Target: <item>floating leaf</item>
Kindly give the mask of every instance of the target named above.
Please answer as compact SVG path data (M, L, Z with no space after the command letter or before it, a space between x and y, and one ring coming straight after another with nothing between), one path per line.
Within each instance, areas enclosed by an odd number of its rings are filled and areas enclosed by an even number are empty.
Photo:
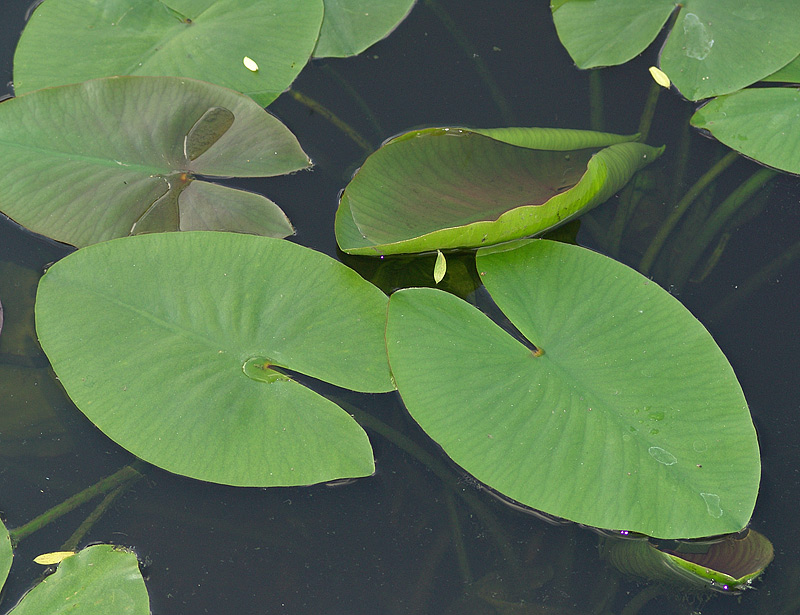
M600 553L622 572L669 584L685 590L704 590L711 589L724 593L737 593L750 587L753 580L762 574L773 558L773 546L767 538L753 530L748 530L745 537L729 536L712 542L682 543L666 546L655 545L646 540L604 539Z
M314 57L345 57L359 54L376 42L389 35L410 12L416 0L324 0L325 10L319 37L314 53Z
M283 237L294 232L285 215L275 204L262 196L194 179L198 176L268 176L288 173L305 167L311 163L287 128L246 96L208 83L172 77L123 77L98 80L42 90L0 103L0 209L17 222L34 231L79 247L127 234L171 230L225 230Z
M795 0L773 0L767 3L736 0L685 0L681 5L672 0L616 0L566 0L552 4L553 16L560 39L580 69L621 64L640 54L656 37L674 10L678 11L675 22L661 52L660 67L680 92L692 101L735 91L766 77L791 61L800 53L800 17Z
M6 581L13 561L13 551L10 537L7 529L4 524L0 520L0 588L2 588Z
M143 235L98 244L79 250L53 265L41 280L35 306L38 337L68 395L96 426L135 455L169 471L204 480L244 486L300 485L371 474L374 468L371 448L365 432L338 406L300 383L286 369L357 391L377 392L392 390L384 343L386 296L347 267L322 254L288 242L256 236L225 233L193 232Z
M628 530L663 538L692 538L739 531L750 519L758 490L760 468L758 443L744 397L731 367L707 331L670 294L628 267L587 249L545 240L531 240L515 250L479 249L476 266L497 305L525 338L510 335L471 305L437 289L405 289L391 295L386 336L390 365L399 391L414 420L465 470L507 497L550 514L600 528Z
M77 553L73 551L59 551L57 552L53 552L42 554L34 558L34 562L41 565L54 565L59 563L65 559L73 556Z
M176 0L167 5L159 0L118 0L88 3L83 0L48 0L36 8L22 34L14 56L14 88L18 95L45 87L75 83L95 78L122 75L189 77L218 84L249 95L262 106L266 106L286 90L308 61L318 38L324 10L322 0ZM258 64L255 72L243 63L244 56Z
M714 99L698 109L691 119L691 124L710 133L721 142L745 155L772 167L800 175L800 129L797 122L800 103L800 91L796 88L771 87L750 89Z
M541 233L610 198L638 169L660 156L659 149L631 141L637 137L587 131L532 128L485 129L433 128L407 133L390 140L368 158L343 193L336 216L336 235L339 246L346 253L367 255L408 253L449 248L474 248Z
M30 590L10 613L14 615L68 614L73 615L150 615L149 597L138 564L137 555L124 549L110 545L93 545L62 561L55 573Z

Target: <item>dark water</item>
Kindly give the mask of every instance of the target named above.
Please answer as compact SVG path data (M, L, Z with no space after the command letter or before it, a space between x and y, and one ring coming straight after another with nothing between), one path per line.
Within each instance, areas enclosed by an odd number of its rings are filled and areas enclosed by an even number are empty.
M355 614L522 613L560 615L620 612L645 586L622 577L598 559L596 535L573 526L555 527L504 506L466 480L407 417L396 395L358 395L336 391L345 401L383 420L422 450L417 456L368 428L379 468L375 476L346 486L258 490L209 485L152 469L103 516L84 540L130 545L146 563L153 613L296 613ZM323 104L363 134L375 148L386 138L409 128L437 124L487 127L507 125L591 128L589 75L577 70L557 40L546 2L525 0L441 0L420 3L392 36L356 58L311 63L294 87ZM646 604L643 614L800 613L798 402L798 268L794 260L764 274L769 263L788 253L798 238L800 186L791 176L773 180L770 192L747 205L754 211L733 228L718 263L704 279L675 284L681 272L673 265L685 247L691 223L666 247L669 257L654 268L655 279L672 290L710 330L734 366L749 401L763 450L762 487L752 525L773 540L777 555L757 589L738 598L720 596L704 603L664 597ZM59 391L35 346L31 324L35 284L44 265L65 255L68 249L34 236L7 221L0 221L0 299L6 307L0 370L0 507L8 527L16 527L133 460L99 432ZM317 165L311 173L236 184L271 196L287 213L299 231L294 241L336 256L333 222L337 195L366 153L319 115L285 94L269 108L291 128ZM664 92L658 105L649 143L667 145L667 153L647 174L650 184L616 251L609 237L618 196L588 216L578 241L635 266L675 201L726 149L698 135L689 135L685 174L680 175L681 137L694 105ZM650 83L646 68L655 62L655 49L642 57L601 74L604 130L635 133ZM92 510L91 503L24 540L17 549L1 612L8 610L40 572L30 561L37 554L58 549ZM11 59L28 1L6 0L0 10L0 85L11 80ZM741 159L721 176L710 204L714 206L759 166ZM7 356L11 343L25 351L25 360ZM435 463L419 461L427 452Z

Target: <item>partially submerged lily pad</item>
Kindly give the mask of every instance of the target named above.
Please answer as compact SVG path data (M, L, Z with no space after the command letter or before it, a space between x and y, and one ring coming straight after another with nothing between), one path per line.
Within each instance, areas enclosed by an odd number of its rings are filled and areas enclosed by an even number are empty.
M68 613L72 615L150 615L149 597L140 571L137 557L134 553L123 548L105 544L91 546L61 561L56 572L30 590L10 612L14 615L35 615Z
M158 0L118 0L88 3L83 0L48 0L35 9L21 37L14 56L14 87L18 95L45 87L75 83L95 78L119 75L159 76L182 76L215 83L248 95L264 107L288 88L307 62L316 44L323 17L323 0L173 0L167 4ZM248 69L242 61L246 57L257 63L258 70Z
M679 91L690 100L698 100L735 91L766 77L791 61L800 53L800 15L795 0L772 0L768 2L733 0L686 0L680 4L673 0L615 0L557 0L552 3L553 17L560 39L580 69L621 64L641 53L657 36L674 10L679 12L662 50L659 65Z
M359 54L373 44L389 35L410 12L416 0L324 0L325 12L318 40L313 57L345 57Z
M408 253L443 249L480 247L541 233L610 198L640 168L656 159L662 150L633 141L636 137L586 131L532 128L481 129L433 128L406 133L390 140L368 158L341 195L335 228L338 244L345 253L370 255Z
M36 327L42 346L68 395L92 422L116 442L144 460L170 471L203 480L242 486L300 485L371 474L374 470L372 451L366 434L344 410L298 381L294 372L356 391L381 392L393 389L386 358L384 336L386 296L347 267L322 254L282 240L228 233L190 232L145 235L114 240L83 248L53 265L41 279L36 304Z
M292 133L279 121L246 96L212 84L176 77L117 77L36 91L0 104L0 210L20 224L36 232L79 247L134 233L175 230L224 230L285 237L294 231L278 206L263 196L209 183L195 176L270 176L293 172L311 164Z
M0 520L0 588L2 588L8 576L13 560L13 550L10 537L7 529L4 523Z
M634 531L661 538L694 538L740 531L750 519L758 490L760 471L758 443L744 396L729 364L705 328L671 295L633 270L613 260L580 247L543 240L531 240L512 250L502 246L478 250L477 267L494 301L520 333L509 334L473 306L437 289L406 288L391 295L386 335L389 360L396 384L411 415L454 461L479 480L508 497L530 507L593 527Z
M800 91L796 88L768 87L748 89L711 100L696 111L691 120L692 125L708 132L721 142L747 156L774 168L800 175L800 129L798 125L798 109L800 105Z
M609 538L603 540L601 554L622 572L672 585L687 591L710 589L724 593L738 593L751 587L752 581L762 574L773 558L773 545L764 535L749 529L744 537L730 536L707 542L685 542L672 545L658 545L646 540L625 540Z

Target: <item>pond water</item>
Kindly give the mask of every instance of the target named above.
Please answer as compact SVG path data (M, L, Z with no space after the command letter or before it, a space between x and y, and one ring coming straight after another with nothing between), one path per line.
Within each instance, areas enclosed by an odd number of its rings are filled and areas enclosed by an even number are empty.
M110 542L132 547L146 564L147 584L154 614L213 613L371 614L508 613L555 614L620 613L647 586L624 577L599 559L596 534L573 525L556 526L502 504L450 464L407 415L396 394L360 395L330 388L322 391L380 419L401 436L388 438L366 426L376 454L377 474L346 485L266 489L237 489L189 480L152 468L94 524L83 542ZM606 69L593 86L588 73L578 71L557 39L547 2L523 0L424 0L390 37L356 58L311 62L296 81L295 89L317 101L365 136L374 149L389 136L416 127L437 125L591 127L622 133L635 133L651 82L646 68L655 63L655 47L623 67ZM668 595L646 604L642 613L800 613L800 481L796 381L799 339L797 246L800 186L795 178L781 175L747 205L738 224L724 229L726 244L715 237L689 276L680 259L692 222L675 232L653 271L654 279L672 291L710 330L734 367L748 399L762 448L763 476L752 527L771 539L777 555L757 589L738 598L719 596L705 602ZM134 460L87 421L58 388L35 342L32 326L35 286L43 267L71 251L0 219L0 295L7 323L0 339L0 460L0 509L8 527L16 527ZM585 217L577 241L635 267L676 201L727 149L697 134L683 134L694 106L673 94L661 94L648 143L668 146L665 155L647 172L640 204L617 243L613 218L618 196ZM338 194L367 153L322 116L285 94L269 108L293 131L316 165L313 171L273 179L238 181L236 185L268 195L284 209L299 231L292 240L336 257L333 223ZM9 609L42 572L30 560L40 553L59 549L93 509L90 503L25 539L18 547L0 613ZM5 0L0 13L0 95L10 92L12 53L30 0ZM741 158L721 176L707 205L714 207L759 165ZM592 90L599 86L603 103L592 110ZM708 272L703 269L716 248L720 258Z

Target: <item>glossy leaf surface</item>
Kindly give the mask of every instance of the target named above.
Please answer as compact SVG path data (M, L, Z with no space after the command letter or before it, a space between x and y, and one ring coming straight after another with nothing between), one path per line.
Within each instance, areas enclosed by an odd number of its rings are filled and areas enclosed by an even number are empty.
M560 39L580 68L590 68L624 63L641 53L656 37L674 10L680 10L661 53L659 66L683 95L693 101L735 91L766 77L791 61L800 53L800 13L794 0L776 0L766 3L759 0L687 0L680 4L672 0L568 0L553 3L553 15Z
M543 232L610 198L637 170L659 156L659 149L631 141L636 137L586 131L533 128L486 129L434 128L406 133L387 142L367 159L342 194L336 218L336 234L339 247L347 253L368 255L422 252L440 249L481 247Z
M323 0L174 0L167 4L157 0L108 0L88 3L83 0L48 0L36 9L22 34L14 58L14 85L17 95L45 87L75 83L100 77L124 75L189 77L222 85L250 96L262 106L266 106L288 87L307 62L318 37L323 15ZM249 70L242 62L247 56L258 64L258 71Z
M532 508L595 527L630 530L657 537L690 538L738 531L749 521L758 490L760 467L757 439L742 391L728 362L707 331L679 302L651 281L618 262L580 247L543 240L532 240L516 249L488 248L478 251L477 269L497 305L528 341L524 344L465 301L435 289L406 289L391 296L387 329L389 360L399 391L412 416L458 465L495 490Z
M55 573L41 582L25 595L18 605L9 612L15 615L67 615L150 615L148 594L139 567L136 554L112 545L93 545L61 561Z
M314 53L314 57L345 57L359 54L373 44L389 35L410 12L416 0L325 0L325 11L319 37Z
M387 365L384 338L386 296L347 267L322 254L285 241L230 233L191 232L144 235L105 242L79 250L53 265L41 280L36 303L37 335L70 399L108 436L140 458L170 471L206 481L247 486L299 485L372 474L374 461L367 436L345 411L285 373L283 368L356 391L377 392L393 390Z
M310 162L293 135L284 125L243 94L207 83L172 77L123 77L103 79L38 91L0 103L0 209L17 222L38 233L79 247L132 233L174 230L224 230L284 237L294 232L285 215L275 204L262 196L209 183L194 176L272 176L305 168Z
M691 124L710 133L721 142L745 155L772 167L800 175L800 126L798 122L798 110L800 106L800 93L797 88L770 87L744 90L730 95L718 97L699 108L692 117Z

